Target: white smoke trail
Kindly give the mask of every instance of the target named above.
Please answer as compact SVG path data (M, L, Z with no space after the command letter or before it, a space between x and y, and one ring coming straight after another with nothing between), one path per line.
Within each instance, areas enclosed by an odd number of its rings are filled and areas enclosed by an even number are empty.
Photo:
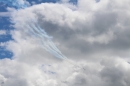
M32 36L37 37L35 38L40 38L42 45L43 48L47 51L52 54L56 57L61 59L65 59L66 58L54 44L51 39L53 38L49 36L48 35L43 29L40 29L42 28L38 25L33 23L30 23L30 25L27 25L27 26L32 34ZM36 27L36 25L37 25L37 26Z
M35 22L35 23L31 21L28 26L27 24L28 29L29 27L30 32L28 32L32 34L32 36L42 39L41 40L41 41L43 45L42 47L47 51L52 54L56 57L62 59L66 58L55 45L52 41L51 39L52 37L47 34L44 30L44 29L41 28L38 23ZM15 7L19 9L28 7L28 5L24 2L26 1L20 2L17 0L0 0L0 2L5 3L3 4L8 4L10 6ZM5 15L3 14L7 14L4 16L9 16L9 13L1 13L0 15L3 16Z
M38 23L33 21L33 20L30 19L30 20L26 26L27 26L28 29L29 27L29 33L32 37L39 38L41 41L41 46L47 51L56 57L60 59L66 60L67 62L75 66L76 67L80 67L70 61L67 57L62 54L61 52L55 45L52 41L52 37L47 34L44 29L42 29ZM19 1L23 1L21 2L18 1L20 0L0 0L0 2L5 3L3 4L8 4L9 6L17 8L17 10L21 9L26 8L29 6L25 1L21 0ZM0 13L0 16L3 16L4 17L4 14L6 15L5 16L9 16L10 18L9 13L2 13Z

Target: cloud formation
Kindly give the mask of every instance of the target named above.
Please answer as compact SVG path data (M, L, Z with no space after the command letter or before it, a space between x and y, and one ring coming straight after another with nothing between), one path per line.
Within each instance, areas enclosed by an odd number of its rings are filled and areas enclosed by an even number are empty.
M6 34L6 30L0 30L0 35L5 35Z
M129 36L130 32L129 27L130 29L129 21L130 23L130 11L129 0L101 0L98 2L94 0L79 0L77 4L78 5L74 5L69 3L44 3L36 5L30 6L29 8L18 10L13 9L13 12L11 16L11 20L14 24L15 30L11 33L14 40L9 41L6 48L14 53L13 60L6 59L0 60L0 76L0 86L15 86L19 85L22 86L96 86L128 86L130 85L129 81L130 77L129 73L130 71L130 66L128 62L130 60L129 56L130 46ZM29 18L39 23L42 28L44 28L47 33L51 36L53 36L53 41L62 52L64 54L70 59L73 64L71 64L64 60L58 59L54 57L44 50L41 46L40 40L29 35L29 28L26 26L29 22ZM10 12L13 8L9 8ZM72 65L74 64L79 66Z

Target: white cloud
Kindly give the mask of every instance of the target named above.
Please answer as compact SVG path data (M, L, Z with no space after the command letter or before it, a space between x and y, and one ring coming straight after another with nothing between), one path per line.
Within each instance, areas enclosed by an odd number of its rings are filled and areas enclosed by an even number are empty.
M0 17L9 17L10 16L10 12L0 12Z
M6 35L6 30L0 30L0 35Z
M57 4L49 3L44 3L37 5L24 9L14 11L11 18L13 23L14 21L15 23L14 27L17 28L11 33L14 40L10 41L7 45L7 49L12 51L14 53L13 60L6 59L0 60L0 83L4 86L15 86L19 85L24 86L130 86L129 80L130 78L129 74L130 70L130 66L127 61L128 61L130 54L129 55L130 47L129 35L130 29L129 31L130 26L128 22L130 21L129 13L130 13L129 9L130 7L129 5L130 1L128 0L113 0L101 0L98 3L94 0L79 0L77 7L70 4L63 4L55 3ZM39 38L31 37L29 29L26 25L30 23L29 20L36 22L51 36L53 36L53 40L57 45L60 50L70 59L71 59L69 63L67 60L61 60L56 58L47 52L42 48L42 44Z
M7 42L0 42L0 47L3 47L7 45Z
M56 86L82 86L80 85L84 86L88 85L89 86L95 86L95 85L99 86L103 85L104 86L125 86L123 85L129 86L130 84L128 80L129 80L130 76L129 77L130 68L129 64L124 61L123 59L115 58L116 59L110 58L105 58L99 62L94 63L92 62L85 62L87 61L77 62L77 65L80 65L80 68L78 68L66 62L55 63L45 64L29 65L28 63L24 63L16 60L12 60L6 59L0 61L0 66L1 72L0 70L1 78L0 76L1 84L1 85L6 86L20 85L21 86L37 86L35 85L42 86L51 86L49 85ZM84 67L84 69L81 68Z
M110 43L108 42L115 39L113 32L109 31L109 32L106 33L108 34L104 33L100 35L95 37L91 36L86 37L88 36L83 36L79 37L79 38L84 40L88 42L93 44L93 43L97 42L98 43L105 44Z

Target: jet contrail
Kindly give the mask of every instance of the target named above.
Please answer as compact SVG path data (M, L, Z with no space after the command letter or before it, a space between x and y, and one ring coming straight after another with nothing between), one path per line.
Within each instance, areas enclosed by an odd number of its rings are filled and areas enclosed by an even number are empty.
M66 59L67 61L67 57L62 54L61 52L55 45L52 41L51 39L53 38L47 34L44 29L42 29L38 23L31 20L30 20L29 24L25 25L27 26L28 29L29 27L29 33L31 33L31 36L38 38L40 38L42 46L44 49L56 57L62 59ZM26 8L30 5L26 4L23 0L23 2L19 2L19 0L0 0L0 2L1 2L8 5L12 7L14 7L18 9L21 9ZM6 13L1 13L0 15L3 16L5 14L6 14L8 17L8 12L7 14Z
M28 27L29 29L32 34L32 36L37 37L35 38L40 38L42 45L43 48L47 51L52 54L56 57L61 59L65 59L66 58L54 44L51 39L53 37L48 36L45 32L44 34L42 33L46 31L43 31L43 32L38 29L40 29L40 25L39 28L33 23L29 24L31 25L27 25L27 29ZM42 28L42 30L43 30L43 29Z
M46 30L42 29L38 23L33 21L34 20L27 19L30 20L27 24L26 26L29 30L28 34L29 34L34 37L37 38L39 38L41 40L41 44L42 48L43 48L48 52L56 57L60 59L66 60L66 61L74 66L82 69L85 70L84 68L77 65L72 62L67 57L61 53L61 52L56 46L53 42L52 39L54 37L49 36L45 31ZM3 2L1 3L6 4L11 7L15 7L17 10L22 9L29 7L29 5L26 1L25 3L25 0L21 1L23 0L18 1L20 0L0 0L0 2ZM0 13L0 16L3 17L10 17L10 14L12 13L6 12L4 13Z

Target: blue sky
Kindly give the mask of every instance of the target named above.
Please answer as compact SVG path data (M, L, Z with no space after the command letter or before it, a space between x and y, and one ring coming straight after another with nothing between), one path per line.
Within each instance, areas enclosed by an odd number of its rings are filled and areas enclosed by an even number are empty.
M9 42L7 41L12 40L12 38L10 34L9 35L10 30L12 30L14 29L10 26L11 24L8 17L0 17L0 30L6 30L7 34L1 35L0 36L0 42ZM6 47L1 47L0 45L0 59L7 58L11 58L13 56L12 52L9 51L4 48ZM6 12L7 10L6 11L6 6L2 4L0 4L0 12Z

